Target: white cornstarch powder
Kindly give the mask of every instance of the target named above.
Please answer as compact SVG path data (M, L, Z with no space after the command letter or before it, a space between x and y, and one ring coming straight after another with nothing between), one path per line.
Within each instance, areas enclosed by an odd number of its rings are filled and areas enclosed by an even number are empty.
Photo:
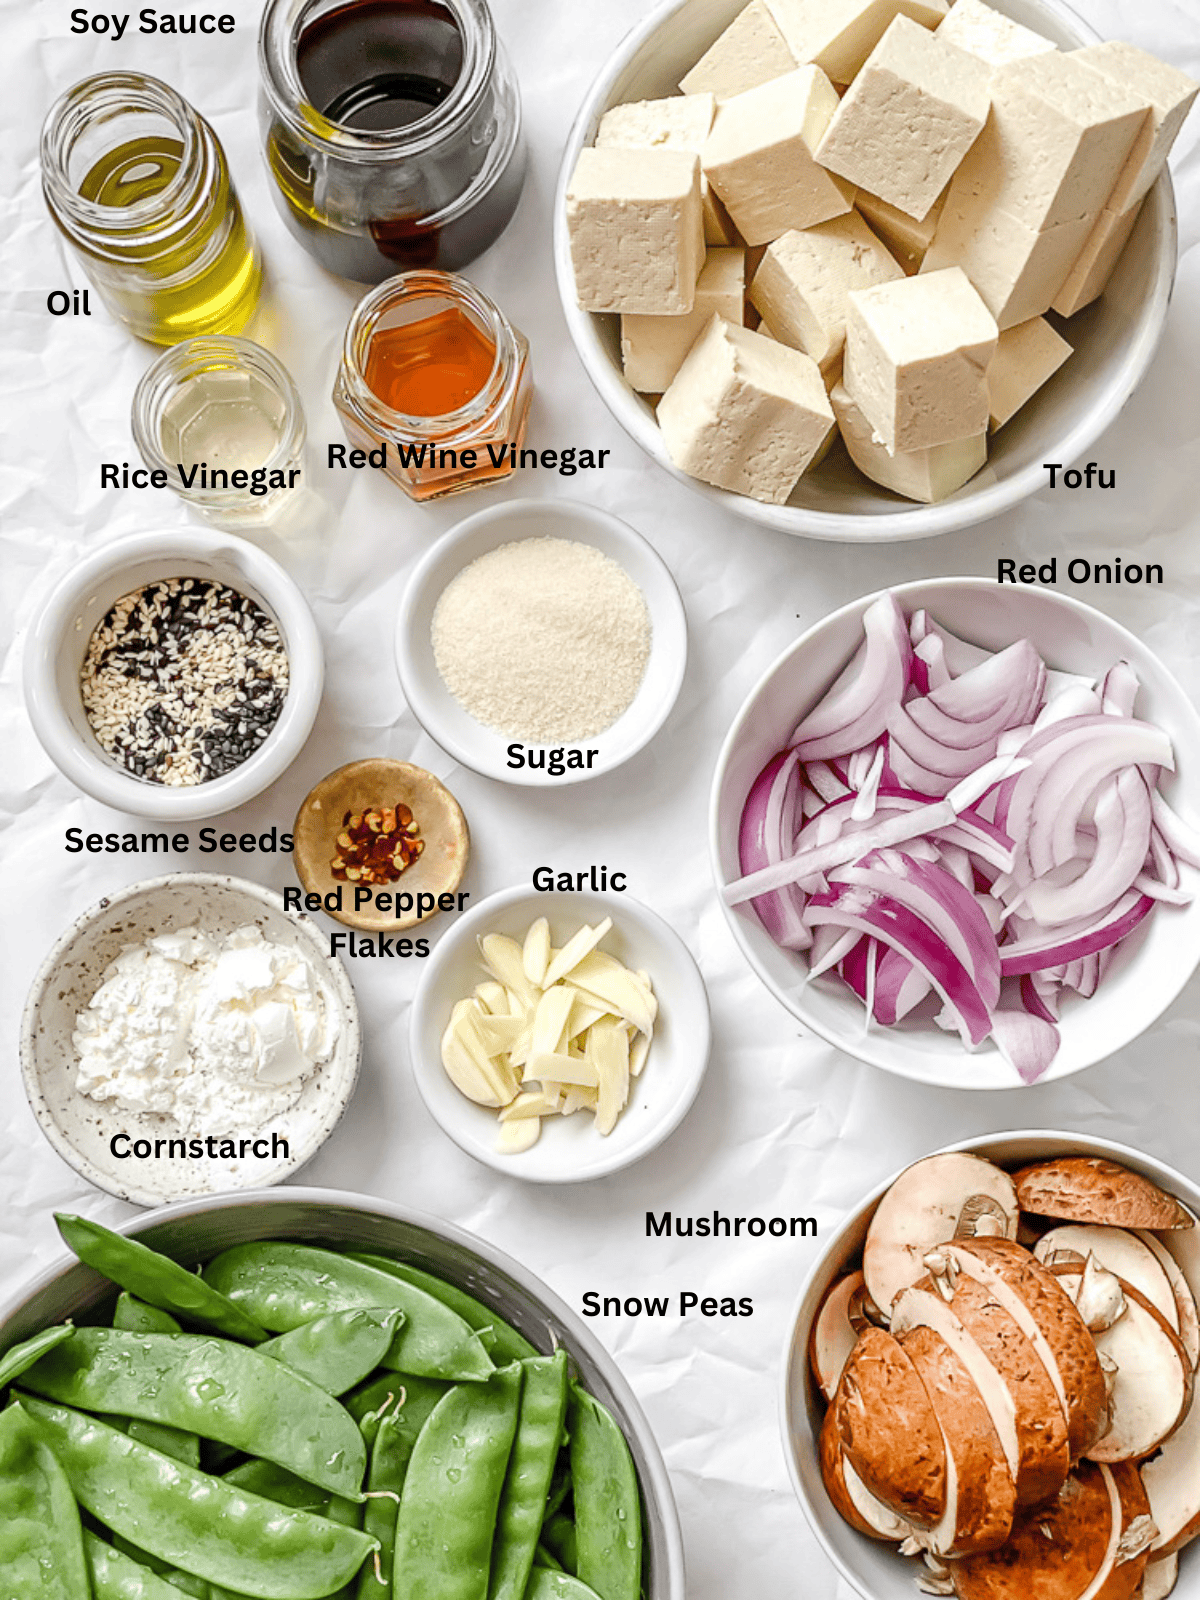
M79 1060L76 1088L84 1095L128 1111L168 1115L185 1134L251 1135L295 1104L306 1079L331 1056L341 1027L336 1001L326 982L300 950L268 941L256 927L248 925L222 936L187 927L129 946L105 969L99 989L77 1018L73 1041Z
M447 585L434 611L431 633L436 665L448 689L475 719L503 734L535 744L579 741L595 735L612 725L633 701L642 680L650 653L651 627L646 601L639 587L617 563L590 545L551 537L536 537L504 544L471 562Z

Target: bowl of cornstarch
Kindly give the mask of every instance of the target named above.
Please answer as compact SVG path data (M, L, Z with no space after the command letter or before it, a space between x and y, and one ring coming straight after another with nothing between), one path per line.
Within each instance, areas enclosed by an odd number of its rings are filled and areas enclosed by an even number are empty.
M49 951L29 991L21 1027L21 1070L31 1108L50 1143L86 1180L119 1197L142 1206L279 1182L312 1158L336 1125L357 1084L361 1046L356 1000L346 972L310 919L290 915L275 892L227 875L185 872L143 881L106 897L76 919Z
M74 565L53 589L31 627L24 657L25 696L33 728L53 761L80 789L120 811L169 823L218 815L248 801L281 776L300 751L314 723L323 687L323 654L315 622L300 589L278 563L249 542L218 533L180 531L116 539Z
M518 499L476 514L455 527L430 550L411 577L398 618L396 645L400 682L411 710L426 732L462 764L488 777L523 786L556 786L580 782L615 769L644 747L670 715L686 666L686 620L679 594L667 567L644 539L615 516L573 501Z

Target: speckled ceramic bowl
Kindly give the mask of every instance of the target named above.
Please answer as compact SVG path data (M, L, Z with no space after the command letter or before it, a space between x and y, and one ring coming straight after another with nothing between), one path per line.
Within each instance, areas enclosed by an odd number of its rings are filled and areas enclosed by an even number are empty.
M51 1145L82 1177L119 1198L146 1207L200 1195L277 1184L309 1161L337 1125L356 1085L362 1050L356 999L343 965L329 956L324 938L306 918L288 914L276 893L230 876L191 872L154 878L112 894L75 920L46 956L29 992L22 1021L20 1049L22 1073L31 1108ZM154 935L192 925L207 933L224 934L248 924L256 925L268 940L300 949L329 983L342 1023L333 1056L306 1080L294 1105L262 1132L287 1140L288 1153L263 1159L141 1159L113 1154L113 1137L125 1133L131 1141L179 1138L182 1134L173 1119L160 1115L130 1113L80 1095L74 1086L77 1057L72 1041L76 1017L98 990L103 972L124 947ZM215 1127L203 1131L222 1138L239 1136L238 1129Z

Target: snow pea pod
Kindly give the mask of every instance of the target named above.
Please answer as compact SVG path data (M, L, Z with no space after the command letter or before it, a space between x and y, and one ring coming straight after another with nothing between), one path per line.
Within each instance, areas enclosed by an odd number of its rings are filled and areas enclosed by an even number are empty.
M578 1564L578 1552L575 1522L566 1512L558 1511L548 1516L541 1531L541 1539L544 1547L552 1553L558 1566L572 1574L576 1572Z
M5 1600L89 1600L90 1590L78 1507L64 1470L19 1403L0 1414L0 1595Z
M202 1277L188 1271L174 1260L140 1243L78 1216L55 1214L61 1235L80 1260L151 1305L213 1328L231 1338L254 1344L265 1341L267 1333L244 1309L232 1303L206 1283Z
M552 1552L540 1542L536 1548L534 1562L534 1569L542 1568L560 1572L564 1570Z
M0 1359L0 1390L21 1376L45 1354L73 1337L75 1332L73 1325L61 1324L41 1331L29 1339L9 1348Z
M640 1500L636 1471L625 1437L608 1411L576 1384L572 1383L569 1407L570 1456L573 1486L578 1578L605 1600L640 1600L642 1544Z
M413 1450L426 1422L446 1392L445 1386L416 1379L399 1386L393 1406L382 1415L375 1428L368 1478L369 1497L366 1502L363 1528L380 1541L380 1566L378 1578L373 1568L363 1568L357 1592L361 1600L391 1600L394 1550L399 1500Z
M403 1404L407 1417L420 1416L422 1423L439 1399L453 1386L446 1381L385 1373L343 1398L343 1404L358 1424L368 1448L372 1446L382 1418L398 1403Z
M515 1329L484 1304L466 1292L423 1270L373 1254L351 1253L349 1258L388 1273L422 1290L454 1311L484 1338L491 1337L489 1348L502 1363L530 1358L539 1354L535 1347Z
M357 1498L366 1464L364 1445L353 1421L336 1400L300 1374L241 1345L207 1336L140 1334L90 1328L79 1330L75 1340L51 1352L25 1374L24 1386L51 1400L84 1410L116 1413L182 1429L276 1462L330 1492Z
M560 1349L551 1357L536 1357L522 1362L524 1377L517 1428L499 1508L488 1595L490 1600L523 1600L545 1515L547 1500L562 1439L567 1396L567 1353Z
M258 1354L280 1361L309 1379L331 1395L338 1396L361 1382L381 1364L403 1321L403 1312L399 1310L354 1309L331 1313L270 1340L258 1347Z
M257 1600L323 1600L350 1580L376 1548L375 1541L360 1531L306 1513L287 1510L149 1450L118 1431L75 1411L22 1396L21 1402L61 1464L77 1500L105 1526L184 1571Z
M95 1535L84 1530L84 1547L91 1578L94 1600L178 1600L179 1589L148 1567L110 1545Z
M515 1364L502 1369L484 1384L457 1385L438 1403L418 1437L404 1482L397 1522L394 1568L395 1594L425 1600L486 1600L492 1547L499 1502L517 1424L522 1376L521 1366Z
M112 1324L113 1328L131 1333L180 1333L182 1329L178 1321L166 1311L137 1299L124 1289L117 1299L114 1309Z
M406 1318L381 1365L407 1374L463 1381L483 1381L495 1368L476 1332L463 1319L432 1296L414 1286L334 1252L285 1242L258 1241L232 1247L211 1260L203 1271L207 1283L273 1332L287 1332L334 1310L400 1308Z
M256 1458L245 1462L223 1474L224 1481L237 1488L273 1501L290 1509L302 1510L323 1516L329 1504L330 1496L324 1491L272 1462Z
M566 1572L542 1567L534 1569L523 1600L600 1600L595 1591L579 1579Z

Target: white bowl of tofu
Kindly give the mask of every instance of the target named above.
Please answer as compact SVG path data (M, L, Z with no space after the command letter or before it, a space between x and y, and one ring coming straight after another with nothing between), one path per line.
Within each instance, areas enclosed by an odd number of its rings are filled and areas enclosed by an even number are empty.
M1196 1593L1198 1558L1188 1546L1200 1530L1200 1403L1192 1400L1200 1334L1195 1311L1200 1285L1200 1190L1186 1177L1146 1154L1100 1138L1036 1129L973 1139L924 1158L873 1191L834 1231L802 1288L782 1358L781 1427L792 1483L812 1530L841 1577L868 1600L907 1600L921 1590L987 1600L1163 1600L1179 1577L1179 1594ZM932 1452L947 1451L959 1471L941 1477L916 1442L931 1421L942 1430ZM971 1461L963 1425L970 1416L992 1445ZM926 1520L944 1491L956 1504L936 1522ZM963 1558L937 1556L953 1535ZM1113 1385L1110 1411L1104 1416L1106 1371ZM845 1415L850 1389L858 1394L856 1415Z
M949 532L1000 514L1046 485L1045 462L1076 462L1114 420L1147 371L1163 329L1177 260L1176 220L1166 155L1196 93L1188 78L1130 46L1106 42L1056 0L679 0L668 0L627 37L595 81L565 147L555 210L555 265L568 327L589 376L618 421L658 464L731 512L782 532L839 541L896 541Z

